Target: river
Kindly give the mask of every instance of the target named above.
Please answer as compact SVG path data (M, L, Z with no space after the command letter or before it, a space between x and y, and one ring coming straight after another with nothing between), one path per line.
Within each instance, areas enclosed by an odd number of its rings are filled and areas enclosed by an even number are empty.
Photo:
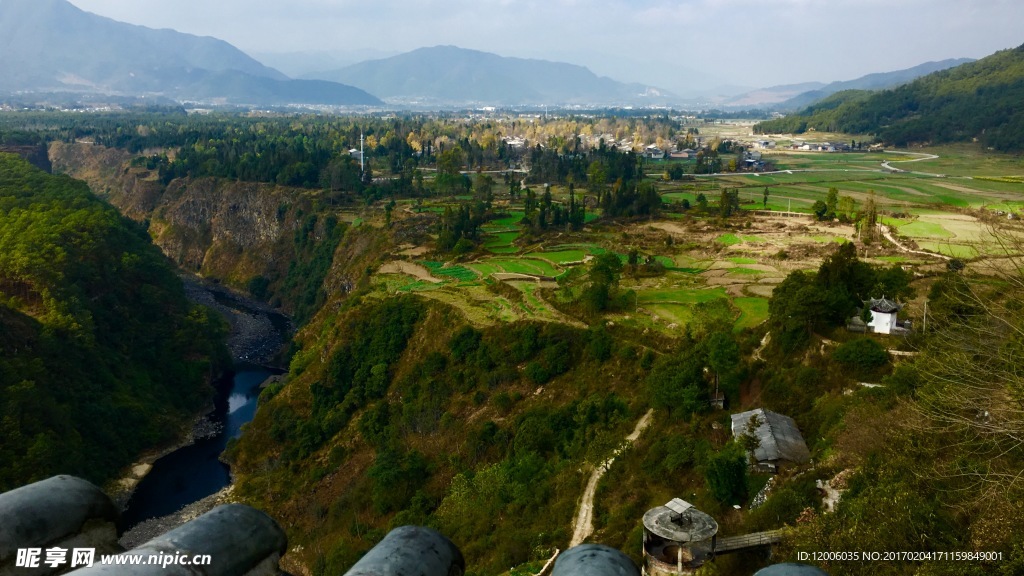
M235 362L233 372L218 382L213 412L206 417L203 427L213 432L160 458L134 491L122 515L122 526L129 529L148 519L166 516L217 492L231 483L229 467L219 459L230 439L240 436L243 424L249 422L255 414L261 384L269 377L284 371L271 365L283 344L290 336L292 326L288 318L260 304L216 287L205 286L192 279L186 279L186 290L192 300L217 309L232 325L227 345Z

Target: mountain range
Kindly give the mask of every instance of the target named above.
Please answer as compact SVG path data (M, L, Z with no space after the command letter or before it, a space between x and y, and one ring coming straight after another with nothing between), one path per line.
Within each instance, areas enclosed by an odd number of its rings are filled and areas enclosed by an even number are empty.
M200 37L167 29L159 30L124 23L83 11L65 0L0 0L0 51L4 56L0 61L0 92L70 92L168 96L176 99L261 105L291 103L337 105L379 105L378 99L354 87L320 81L292 80L277 70L267 67L226 42L211 37Z
M436 46L422 48L388 58L365 61L335 71L319 73L315 77L351 84L392 102L449 105L478 104L502 105L545 104L607 105L658 104L672 102L675 97L666 91L641 84L627 84L597 75L584 66L543 60L505 57L490 53L451 46Z
M516 58L451 46L426 47L393 56L367 60L325 72L302 74L302 79L294 79L262 63L223 40L128 24L81 10L66 0L0 0L0 93L52 93L167 98L181 102L245 105L282 105L383 106L386 99L391 106L451 107L471 105L686 106L686 101L671 92L641 83L626 83L596 74L584 66L538 59ZM829 84L814 82L759 89L723 100L716 97L714 107L735 108L769 107L778 110L797 110L834 93L852 89L875 90L897 86L931 72L961 65L968 59L931 62L900 71L868 75L854 80ZM324 53L306 63L308 67L342 61L337 56ZM298 74L294 56L280 55L273 61L290 63L289 70ZM689 107L708 105L693 101ZM364 56L381 51L363 51Z
M952 68L975 60L967 58L960 58L925 63L906 69L888 72L869 74L849 81L836 81L828 84L815 82L770 87L744 93L727 100L724 105L728 107L765 107L782 111L793 111L801 109L836 93L847 90L880 90L893 88L934 72Z

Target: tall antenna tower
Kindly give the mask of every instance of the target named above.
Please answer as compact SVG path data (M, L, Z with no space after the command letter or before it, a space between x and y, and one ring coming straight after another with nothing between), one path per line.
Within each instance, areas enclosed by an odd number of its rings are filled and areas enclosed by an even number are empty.
M361 175L365 173L364 138L363 132L361 130L360 139L360 161Z

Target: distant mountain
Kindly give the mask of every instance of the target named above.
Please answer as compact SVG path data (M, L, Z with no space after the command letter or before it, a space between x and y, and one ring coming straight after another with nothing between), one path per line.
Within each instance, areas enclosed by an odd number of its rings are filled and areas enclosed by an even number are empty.
M876 135L879 139L890 144L937 143L970 140L976 138L984 145L1005 151L1024 151L1024 55L1024 54L1024 45L1001 51L980 60L930 74L893 89L879 92L849 91L837 93L797 114L759 124L754 129L761 133L800 133L810 130Z
M60 92L65 91L122 94L153 94L170 96L182 100L212 99L257 104L286 103L334 104L380 104L376 98L351 87L296 84L283 74L258 62L226 42L217 39L127 24L83 11L65 0L0 0L0 91ZM277 100L277 94L295 96L290 100ZM249 93L239 90L252 90L254 100L249 100Z
M966 58L925 63L908 69L889 72L869 74L853 80L828 83L813 82L776 86L749 91L726 100L720 104L728 108L767 108L783 111L796 111L838 92L849 90L878 90L896 87L930 73L951 68L974 60Z
M259 61L276 69L286 74L291 78L315 80L332 80L323 71L336 71L347 66L368 60L385 58L395 55L398 51L387 51L372 49L357 49L343 52L337 51L256 52L252 51L247 52Z
M772 106L780 103L809 91L823 88L826 84L819 82L802 83L769 87L749 91L732 97L721 103L722 106L739 108L744 107L751 108Z
M969 57L958 59L949 59L936 62L929 62L907 69L890 72L869 74L853 80L833 82L818 89L812 89L778 104L775 108L782 110L798 110L835 93L847 90L879 90L891 88L904 84L925 75L975 61Z
M449 46L437 46L419 49L388 58L362 62L321 76L356 86L394 102L455 105L470 104L508 105L551 104L612 105L664 103L674 98L670 93L646 85L621 83L606 77L599 77L583 66L542 60L504 57L495 54Z

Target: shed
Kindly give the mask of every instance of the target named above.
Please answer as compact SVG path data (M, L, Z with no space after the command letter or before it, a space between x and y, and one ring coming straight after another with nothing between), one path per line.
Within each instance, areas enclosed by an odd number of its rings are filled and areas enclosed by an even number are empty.
M759 426L753 431L759 441L759 445L752 456L760 465L774 465L780 462L803 463L810 459L810 453L794 419L762 408L731 415L731 427L734 438L738 438L747 432L748 425L752 417L757 416Z

